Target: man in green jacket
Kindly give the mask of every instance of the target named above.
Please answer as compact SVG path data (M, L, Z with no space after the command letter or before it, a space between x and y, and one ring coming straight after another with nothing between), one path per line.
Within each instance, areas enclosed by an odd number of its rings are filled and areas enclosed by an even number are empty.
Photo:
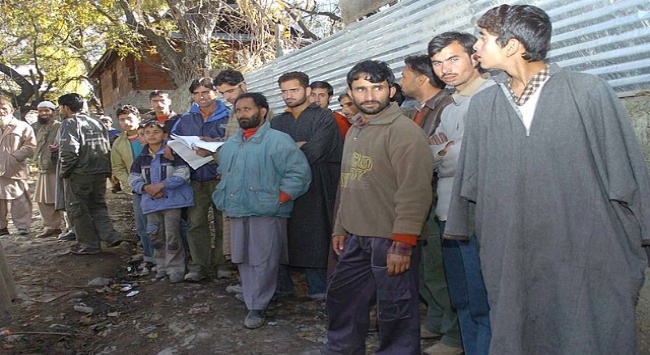
M143 258L144 263L139 267L140 271L145 274L149 272L154 263L153 254L153 248L150 243L149 237L146 230L147 222L147 218L143 213L140 204L142 195L132 193L128 179L131 167L135 158L140 155L143 147L139 139L137 131L140 121L140 113L138 109L131 105L123 105L117 109L116 114L120 127L124 131L118 137L113 144L111 154L111 167L113 175L118 179L127 192L132 194L132 201L136 230L142 245L144 257Z

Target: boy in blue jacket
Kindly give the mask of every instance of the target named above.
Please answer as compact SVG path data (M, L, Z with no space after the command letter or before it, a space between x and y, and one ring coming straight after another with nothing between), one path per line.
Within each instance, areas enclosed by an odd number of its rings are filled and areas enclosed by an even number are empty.
M164 129L164 125L155 120L144 123L144 134L147 144L132 165L129 178L129 183L134 192L142 195L141 205L144 213L147 217L147 229L154 251L154 257L157 267L156 279L162 279L168 276L171 283L183 282L185 271L184 250L181 242L180 229L181 208L194 206L194 197L192 188L189 183L190 169L181 158L170 160L163 156L165 149L167 134Z

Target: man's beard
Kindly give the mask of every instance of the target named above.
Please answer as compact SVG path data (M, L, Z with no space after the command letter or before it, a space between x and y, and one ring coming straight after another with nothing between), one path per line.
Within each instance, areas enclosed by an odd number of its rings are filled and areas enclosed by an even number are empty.
M239 123L240 128L245 129L255 128L255 127L259 126L259 125L261 121L261 117L258 115L254 117L252 117L247 119L247 121L243 121L240 119L238 123Z
M290 105L285 100L285 104L288 106L286 107L292 108L300 106L306 102L307 98L306 96L301 99L303 100L297 101L296 101Z
M385 100L387 101L368 101L371 102L377 102L379 105L376 107L378 108L370 109L363 107L363 103L362 101L361 105L357 105L357 108L363 113L368 115L372 115L377 114L381 112L387 107L390 105L390 100Z
M42 124L46 124L49 123L52 117L53 116L42 116L38 115L37 118L38 122Z

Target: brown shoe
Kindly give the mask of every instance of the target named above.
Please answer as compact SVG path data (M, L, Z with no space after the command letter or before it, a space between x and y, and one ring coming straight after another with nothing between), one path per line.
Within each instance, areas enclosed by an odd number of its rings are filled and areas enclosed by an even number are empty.
M40 233L35 236L37 238L45 238L50 237L57 236L62 232L61 229L50 229L46 228L43 232Z

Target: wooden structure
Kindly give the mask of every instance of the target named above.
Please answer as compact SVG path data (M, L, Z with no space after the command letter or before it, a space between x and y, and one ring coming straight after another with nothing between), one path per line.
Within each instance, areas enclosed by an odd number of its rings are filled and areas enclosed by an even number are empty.
M131 54L124 58L120 58L114 50L108 50L102 57L89 73L88 76L99 81L100 92L98 94L105 108L112 107L119 103L122 98L133 92L144 91L148 96L148 92L152 90L171 90L175 89L170 76L166 73L147 64L147 61L137 59L134 55ZM160 58L158 54L147 54L149 60L155 63L160 63Z

